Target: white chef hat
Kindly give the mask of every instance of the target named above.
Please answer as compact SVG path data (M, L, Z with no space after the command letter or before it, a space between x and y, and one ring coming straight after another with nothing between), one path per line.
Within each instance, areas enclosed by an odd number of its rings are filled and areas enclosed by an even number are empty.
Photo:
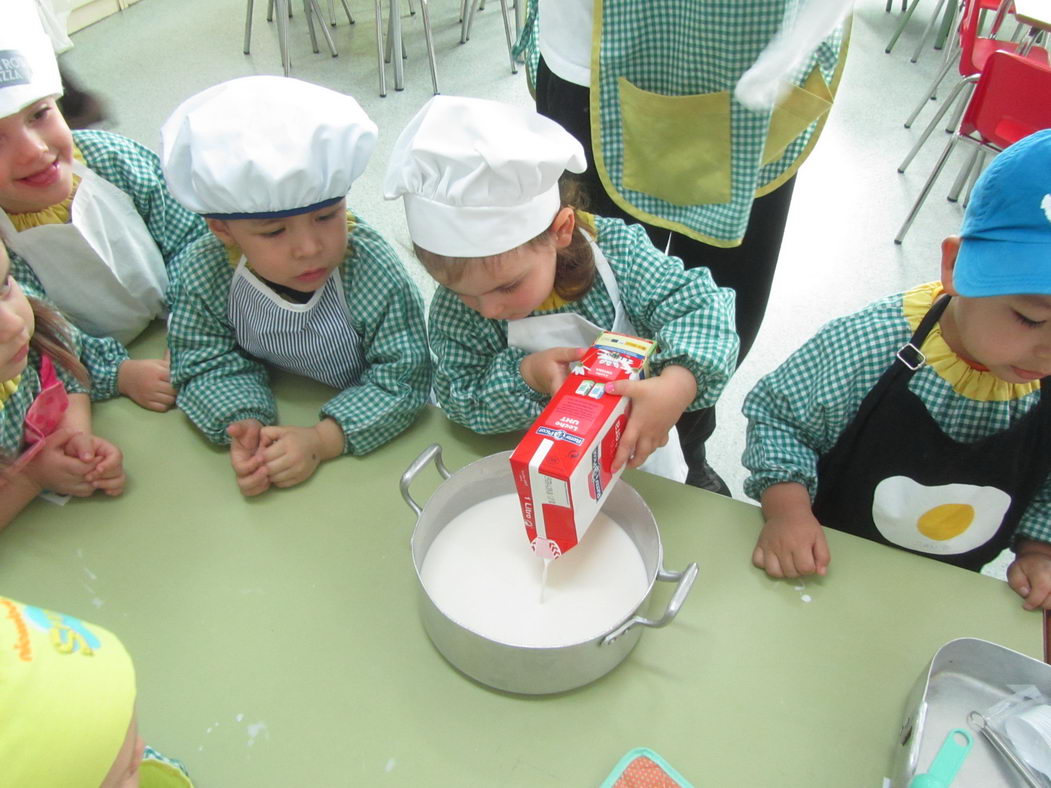
M218 84L184 101L161 127L161 160L168 187L175 198L190 210L209 217L222 219L267 218L304 213L341 200L364 169L374 148L378 129L353 97L290 77L248 76Z
M479 257L502 253L523 244L549 227L561 205L557 183L564 171L582 172L587 165L581 144L555 122L530 110L488 100L440 95L429 100L398 137L385 177L384 195L388 200L403 196L407 223L412 240L427 251L452 257Z
M62 95L63 91L56 58L50 40L42 27L34 0L4 0L0 14L0 117L7 117L46 97Z

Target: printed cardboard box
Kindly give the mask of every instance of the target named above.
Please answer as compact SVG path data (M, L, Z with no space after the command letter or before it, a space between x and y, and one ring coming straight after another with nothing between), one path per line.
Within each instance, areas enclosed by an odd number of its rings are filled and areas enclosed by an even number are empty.
M642 379L648 374L648 361L656 346L654 341L609 332L600 335L517 446L510 459L526 530L532 548L540 557L553 559L576 546L598 513L612 484L616 482L622 470L614 474L611 466L627 420L630 403L628 398L606 393L606 383L623 379Z

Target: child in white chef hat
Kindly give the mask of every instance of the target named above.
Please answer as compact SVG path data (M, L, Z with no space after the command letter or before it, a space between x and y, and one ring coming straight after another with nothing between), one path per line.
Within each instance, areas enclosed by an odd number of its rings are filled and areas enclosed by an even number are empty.
M687 471L677 439L668 436L682 412L712 406L733 371L739 343L734 328L732 291L716 287L706 268L684 271L681 262L654 248L641 228L583 213L559 194L559 180L565 171L581 172L586 162L580 144L556 123L530 110L486 100L437 95L422 108L398 138L386 175L385 197L403 197L408 227L419 259L440 285L429 310L430 342L436 357L435 390L440 405L452 419L482 434L527 428L567 376L568 368L604 329L658 340L651 379L616 383L612 392L630 397L634 406L613 465L638 467L654 454L645 468L683 482Z
M302 81L282 77L252 76L218 84L184 101L162 127L162 161L172 193L188 208L204 216L212 233L191 247L175 296L169 336L173 381L179 386L178 405L212 442L231 445L231 459L241 491L247 496L303 482L321 462L346 453L365 454L405 430L429 396L431 376L422 300L395 251L374 229L346 208L346 193L367 164L377 137L376 127L352 97ZM278 425L274 399L268 384L267 364L320 381L336 390L312 427Z
M70 131L56 103L63 90L52 46L40 23L35 0L7 0L0 5L0 183L0 235L11 253L12 273L29 295L48 299L86 334L83 360L91 375L91 397L97 400L124 394L145 408L161 411L171 408L175 398L165 359L130 359L125 346L167 310L166 291L170 279L175 278L181 254L192 240L208 232L201 219L183 208L168 194L156 154L135 142L113 133L95 130Z
M0 596L0 729L0 775L4 786L32 788L192 788L192 783L183 765L143 745L135 714L136 687L134 666L122 643L109 631L71 616L28 605Z

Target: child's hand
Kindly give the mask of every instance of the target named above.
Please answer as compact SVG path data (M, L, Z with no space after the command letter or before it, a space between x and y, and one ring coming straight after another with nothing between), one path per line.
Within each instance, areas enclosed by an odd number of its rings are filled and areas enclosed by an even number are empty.
M1020 540L1016 548L1016 558L1007 570L1007 579L1011 588L1024 599L1023 607L1028 610L1042 609L1046 610L1051 609L1051 544L1030 540Z
M753 552L752 563L772 577L779 578L785 577L792 578L811 574L826 575L830 556L823 528L812 513L810 497L805 486L795 483L780 483L768 487L762 494L762 507L766 522Z
M628 397L632 400L631 412L611 468L615 473L627 462L630 467L639 467L653 451L667 443L669 431L696 396L696 381L692 373L684 367L672 365L663 369L658 376L642 380L621 380L606 385L607 392Z
M313 427L279 426L264 427L261 431L261 439L266 445L263 455L269 479L275 485L282 488L294 486L310 477L322 461L338 456L342 453L345 439L343 431L333 419L326 418Z
M556 347L528 354L520 363L520 374L527 385L535 391L552 397L568 377L570 364L581 359L586 349L570 347Z
M161 412L169 410L175 404L176 392L170 381L170 368L167 356L162 359L125 360L119 367L117 380L119 392L128 397L145 409Z
M94 467L86 476L86 481L90 482L95 489L103 491L107 496L119 496L123 492L125 480L122 453L114 444L96 436L92 436L94 447Z
M20 470L23 476L39 490L49 490L57 493L81 497L90 496L96 488L86 478L94 465L94 453L91 451L89 461L85 461L67 451L67 445L72 444L69 451L75 451L75 447L83 442L79 440L82 434L69 427L62 427L44 439L42 449L27 463Z
M262 423L255 419L245 419L231 424L226 429L231 438L230 455L232 466L235 472L237 483L243 495L247 497L257 495L269 489L270 481L263 458L263 446L261 438Z

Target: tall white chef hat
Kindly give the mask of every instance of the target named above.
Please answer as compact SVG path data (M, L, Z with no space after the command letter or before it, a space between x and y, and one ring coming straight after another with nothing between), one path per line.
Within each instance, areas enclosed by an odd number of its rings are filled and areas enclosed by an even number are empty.
M487 100L442 95L431 98L410 122L398 138L385 176L384 195L388 200L403 197L409 233L416 244L430 252L453 257L481 257L505 252L535 237L551 224L561 205L557 183L564 171L581 172L587 167L582 145L554 121L527 109Z
M184 101L161 127L161 161L171 194L190 210L215 219L270 218L309 212L342 199L366 166L375 145L378 129L353 97L297 79L271 76L248 76L218 84Z
M52 45L41 24L34 0L5 0L0 11L0 117L9 117L42 98L61 95L63 91L57 64Z

